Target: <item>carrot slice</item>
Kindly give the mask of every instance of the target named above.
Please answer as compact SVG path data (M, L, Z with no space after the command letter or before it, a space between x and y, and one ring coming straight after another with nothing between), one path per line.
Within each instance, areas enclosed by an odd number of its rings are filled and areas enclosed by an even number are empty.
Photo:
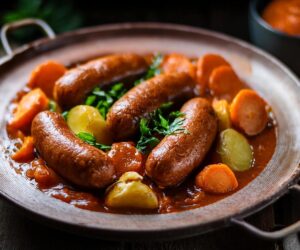
M186 56L180 54L172 53L174 54L170 54L164 57L162 64L162 68L164 73L176 73L183 72L188 74L194 79L196 79L196 68Z
M214 69L209 79L209 87L211 91L212 95L213 95L221 99L224 99L230 102L234 97L244 86L242 82L231 67L229 66L221 66Z
M33 138L30 136L24 138L24 141L20 149L15 153L11 156L12 159L18 162L24 162L32 160L34 157L34 147Z
M122 175L123 173L131 171L137 172L141 172L143 163L143 158L142 154L138 151L132 142L118 142L120 143L115 143L112 145L112 149L108 152L108 155L111 159L115 167L116 171L118 177Z
M227 165L223 164L213 164L205 167L196 177L196 186L202 189L206 192L217 194L224 194L230 192L234 190L238 187L238 182L233 172Z
M200 86L201 84L201 88L204 90L208 84L210 75L214 69L220 66L230 66L230 65L222 56L215 54L207 54L202 57L198 59L197 66L197 81Z
M234 99L231 105L230 110L231 118L233 125L241 130L248 135L252 136L258 134L263 131L267 124L268 120L268 114L266 108L266 104L264 100L253 90L246 89L240 91Z
M55 82L64 74L67 70L64 65L54 61L48 61L46 62L41 64L35 68L31 74L28 84L29 88L41 88L48 97L52 98L53 96L53 90Z
M13 117L9 125L16 129L22 129L28 126L31 122L37 113L44 110L48 108L48 105L49 101L47 97L41 89L37 88L24 95L20 101L13 115Z

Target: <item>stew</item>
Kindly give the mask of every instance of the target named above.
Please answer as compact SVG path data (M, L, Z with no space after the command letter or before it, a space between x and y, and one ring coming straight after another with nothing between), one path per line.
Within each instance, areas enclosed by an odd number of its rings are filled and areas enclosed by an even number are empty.
M174 53L166 55L159 54L143 55L126 53L103 56L76 66L66 67L58 62L48 61L34 69L25 88L16 94L8 109L6 133L6 157L11 162L12 168L45 194L83 209L115 213L165 213L181 211L208 205L224 198L243 188L261 173L273 155L276 144L276 121L271 108L257 92L251 90L226 59L219 55L209 54L197 59Z

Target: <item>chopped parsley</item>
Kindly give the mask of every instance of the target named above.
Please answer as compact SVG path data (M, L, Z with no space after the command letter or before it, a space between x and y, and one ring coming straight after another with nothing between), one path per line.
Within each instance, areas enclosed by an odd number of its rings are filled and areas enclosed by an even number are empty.
M50 99L48 106L48 107L50 111L55 112L57 109L57 105L55 101L51 100Z
M66 120L67 120L69 112L70 111L64 111L62 114L62 115L65 121Z
M135 81L134 84L135 86L146 80L151 78L155 76L160 74L161 73L160 66L162 62L163 58L163 56L159 53L155 55L152 60L152 63L147 71L145 76Z
M96 138L91 134L86 132L80 132L77 134L77 138L78 137L85 142L90 145L102 150L110 150L111 148L111 146L102 144L96 142Z
M104 118L105 120L109 109L113 104L116 101L124 95L127 90L124 87L123 83L115 83L109 90L105 91L100 88L101 87L96 87L92 92L86 99L85 104L87 105L96 107Z
M183 126L185 118L183 113L179 111L174 111L165 116L165 111L171 107L173 103L169 102L163 104L149 115L149 118L142 118L139 123L140 133L140 137L137 143L137 149L143 153L145 153L148 148L152 148L156 146L160 141L155 135L161 135L165 136L177 134L182 133L189 133Z

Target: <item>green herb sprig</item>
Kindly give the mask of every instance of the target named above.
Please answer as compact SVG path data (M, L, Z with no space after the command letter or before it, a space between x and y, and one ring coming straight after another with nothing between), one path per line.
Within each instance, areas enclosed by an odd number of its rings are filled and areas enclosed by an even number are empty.
M140 131L140 137L137 143L137 149L143 153L147 152L147 149L155 147L160 141L155 135L156 134L165 136L183 133L189 133L183 126L185 120L184 113L178 111L174 111L165 116L164 112L172 106L173 102L169 102L163 104L149 115L149 118L142 118L139 123Z
M160 66L162 62L163 58L163 56L159 53L153 57L152 62L145 76L135 81L134 84L135 86L146 80L151 78L155 76L160 74L161 72Z
M78 137L82 140L90 145L102 150L107 151L105 150L110 150L111 148L111 146L103 144L98 143L97 144L96 139L92 134L85 132L80 132L77 134L77 138Z
M63 117L66 122L68 117L69 111L64 111L62 114Z
M57 103L55 101L51 100L50 99L48 106L49 110L53 112L56 112L57 108Z
M111 87L112 88L107 91L101 90L101 88L97 87L92 91L91 95L89 95L86 99L85 104L87 105L96 107L104 118L105 120L109 109L113 104L113 103L124 95L127 90L125 88L123 84L124 83L117 83Z

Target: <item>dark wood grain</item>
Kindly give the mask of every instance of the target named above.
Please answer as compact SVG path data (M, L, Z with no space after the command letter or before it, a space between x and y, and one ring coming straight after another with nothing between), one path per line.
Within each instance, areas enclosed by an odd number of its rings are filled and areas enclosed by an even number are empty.
M135 242L107 241L94 239L71 234L55 229L46 226L31 220L31 219L20 213L20 211L5 201L0 200L0 209L1 213L0 220L0 249L32 250L41 249L46 250L50 249L61 250L70 249L75 250L80 249L91 250L95 249L134 250L166 250L173 249L178 250L201 249L218 250L237 249L250 250L254 249L259 250L270 250L275 249L275 243L260 240L237 228L233 227L227 228L201 236L174 241L159 242L155 242L155 239L151 239L147 242ZM263 222L265 229L270 229L273 222L272 209L269 208L256 216L252 220L257 226Z

